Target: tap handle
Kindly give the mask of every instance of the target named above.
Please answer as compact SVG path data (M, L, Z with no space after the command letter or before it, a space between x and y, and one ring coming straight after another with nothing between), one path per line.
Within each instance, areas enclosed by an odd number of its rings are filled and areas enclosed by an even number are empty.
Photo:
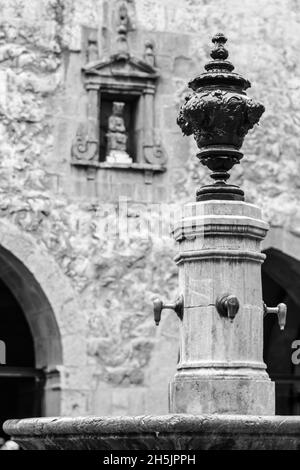
M154 314L154 320L156 325L158 326L160 322L161 318L161 314L164 307L163 308L163 303L159 298L155 298L153 302Z
M182 295L178 297L178 299L173 303L175 304L166 304L162 302L159 298L154 299L153 303L154 311L154 319L157 326L159 325L161 318L161 314L163 309L170 309L174 310L178 317L182 320L183 318L184 307L184 303L183 296Z
M231 320L233 320L238 312L239 308L239 302L237 297L233 295L229 295L227 298L226 303L227 308L228 316L230 319Z
M220 316L229 318L232 322L233 321L239 310L240 305L239 302L238 298L234 295L225 294L221 296L216 300L216 308Z
M284 330L286 323L287 312L287 308L286 304L282 303L280 303L275 307L267 307L265 303L263 304L264 310L264 316L265 316L271 313L277 314L279 327L280 327L280 330Z

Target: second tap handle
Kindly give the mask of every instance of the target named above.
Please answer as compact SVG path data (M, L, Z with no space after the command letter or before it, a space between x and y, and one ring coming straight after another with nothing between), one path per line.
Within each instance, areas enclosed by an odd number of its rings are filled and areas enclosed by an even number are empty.
M280 330L284 330L286 324L287 308L286 304L282 303L281 303L276 306L278 307L267 307L265 303L264 306L264 316L271 313L276 314L278 318L278 322L280 329Z

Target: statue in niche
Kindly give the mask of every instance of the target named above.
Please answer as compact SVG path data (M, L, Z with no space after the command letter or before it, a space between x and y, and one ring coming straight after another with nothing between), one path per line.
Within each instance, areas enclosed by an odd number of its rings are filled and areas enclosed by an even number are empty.
M107 154L106 161L109 163L132 163L132 158L128 154L126 150L127 148L127 135L124 120L123 114L125 103L123 102L113 102L112 113L108 120L107 145Z

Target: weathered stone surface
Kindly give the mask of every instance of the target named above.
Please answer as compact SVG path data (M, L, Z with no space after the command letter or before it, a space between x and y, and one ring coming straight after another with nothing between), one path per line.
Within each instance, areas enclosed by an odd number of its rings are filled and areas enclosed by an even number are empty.
M163 413L161 402L166 407L165 388L156 396L152 389L154 369L160 366L157 349L164 359L164 375L170 377L176 364L178 349L175 339L162 338L153 325L151 301L157 294L170 301L177 296L177 269L173 262L174 248L172 240L153 234L149 236L146 228L149 221L158 220L162 202L193 199L196 187L207 181L207 174L195 157L196 147L191 139L181 137L175 123L178 110L186 92L186 81L203 68L209 53L209 39L215 32L225 29L230 41L230 51L237 70L249 78L256 88L250 93L265 104L266 110L259 128L249 135L244 147L244 164L234 168L231 179L244 188L247 199L263 206L266 219L277 228L271 241L299 258L299 162L300 106L299 33L300 5L292 0L246 1L139 0L130 2L132 26L128 36L133 52L142 58L145 39L154 39L160 76L156 107L160 116L157 125L168 160L168 171L163 175L154 177L152 185L144 183L144 174L100 171L94 181L87 181L86 175L70 166L72 140L86 108L86 97L81 80L81 68L85 61L84 27L98 30L100 52L110 53L110 32L114 31L116 5L114 1L72 0L0 0L1 13L0 38L0 217L26 235L23 239L13 236L4 245L27 266L37 266L33 272L52 304L61 334L70 338L82 329L87 341L86 352L66 346L66 350L82 364L82 354L86 354L85 363L90 365L91 397L96 393L99 375L109 386L108 395L111 387L145 387L146 403L151 403L151 413L156 407ZM113 228L119 195L131 198L127 220L131 228L129 236L117 238L117 225L114 235L107 235L106 227ZM37 339L38 357L57 360L53 345ZM106 414L111 408L100 395L96 412ZM87 401L87 412L93 412L92 399ZM13 229L0 229L3 237ZM143 345L136 345L137 338L143 338ZM152 216L147 210L153 204Z
M209 415L196 416L176 414L172 415L151 417L147 416L109 418L105 417L75 418L54 418L15 420L6 422L4 426L5 431L24 449L31 450L120 450L216 450L299 450L300 442L300 434L299 417L278 416L274 417L251 416Z

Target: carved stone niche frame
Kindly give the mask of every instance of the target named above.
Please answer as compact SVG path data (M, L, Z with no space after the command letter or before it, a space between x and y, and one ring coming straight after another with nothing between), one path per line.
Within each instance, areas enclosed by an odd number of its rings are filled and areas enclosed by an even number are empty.
M91 60L82 68L84 84L87 94L87 113L86 122L81 124L78 128L75 140L72 146L72 165L97 169L125 169L145 172L145 177L149 178L155 172L162 172L166 170L165 166L166 160L155 131L155 125L154 102L157 80L159 76L158 70L154 66L153 46L149 41L145 46L145 60L138 59L125 51L111 55L108 60ZM101 107L104 99L112 102L117 101L123 101L127 103L134 103L134 120L135 154L132 162L120 163L112 163L105 161L106 157L100 149L101 145Z

